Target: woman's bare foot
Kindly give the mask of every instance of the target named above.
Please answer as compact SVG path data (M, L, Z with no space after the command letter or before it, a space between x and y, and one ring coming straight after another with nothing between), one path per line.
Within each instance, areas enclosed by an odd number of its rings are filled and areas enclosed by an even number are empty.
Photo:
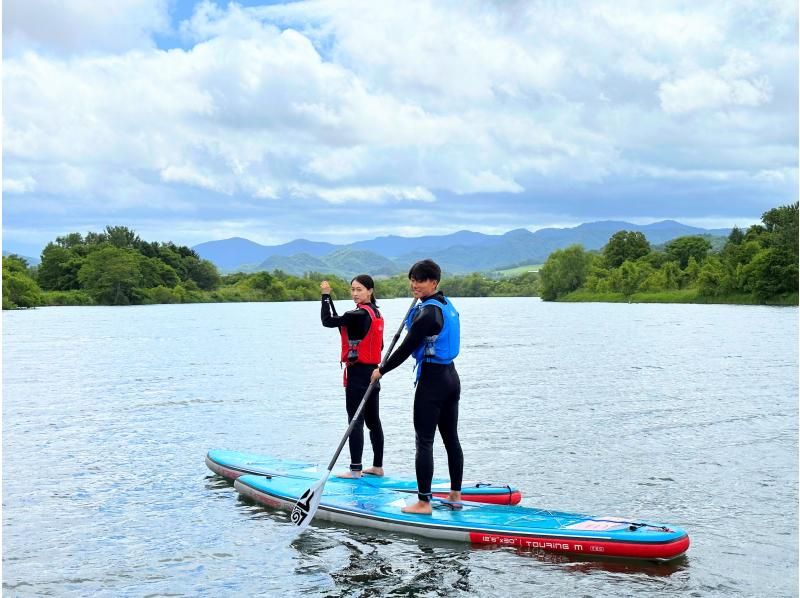
M371 468L364 469L362 473L381 477L384 476L384 471L382 467L369 467Z
M423 514L430 515L432 511L431 503L424 501L418 501L411 505L402 508L401 510L403 513L416 514Z
M349 470L335 474L335 477L339 478L350 479L360 479L362 471Z
M460 503L462 499L462 493L459 491L450 491L449 495L447 500L452 503Z

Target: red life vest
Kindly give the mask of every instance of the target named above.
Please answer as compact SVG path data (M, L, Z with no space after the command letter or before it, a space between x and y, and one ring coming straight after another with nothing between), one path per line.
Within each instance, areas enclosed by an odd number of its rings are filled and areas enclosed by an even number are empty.
M341 353L340 362L345 363L379 364L381 360L381 355L383 344L384 321L382 317L377 316L374 310L366 304L358 304L357 308L366 310L371 320L370 326L364 338L359 340L349 340L346 326L340 326L341 344Z

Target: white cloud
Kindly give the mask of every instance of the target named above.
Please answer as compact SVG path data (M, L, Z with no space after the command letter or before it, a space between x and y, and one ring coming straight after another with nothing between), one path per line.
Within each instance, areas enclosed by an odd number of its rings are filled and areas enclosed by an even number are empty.
M756 107L769 102L772 97L772 86L766 76L749 79L734 78L729 75L737 69L725 65L717 72L702 71L662 84L659 93L661 105L665 112L679 114L701 110L714 110L739 107Z
M361 202L381 204L391 200L404 201L415 201L428 202L435 201L434 195L428 190L421 187L399 187L385 186L363 187L344 187L336 188L318 187L310 185L296 185L290 190L293 196L305 198L316 197L332 204L342 204L350 202Z
M93 0L7 0L3 4L3 24L4 52L7 56L26 50L62 53L90 53L121 52L136 48L151 48L155 45L152 38L153 33L164 32L169 29L168 0L116 0L99 3Z
M797 8L787 1L642 2L637 0L567 3L543 1L512 3L413 1L398 3L339 0L301 2L253 8L204 2L178 28L187 48L157 49L152 34L169 30L167 1L119 0L102 9L87 0L13 0L6 4L4 30L7 53L3 68L5 188L15 193L65 193L124 207L167 197L187 211L191 199L177 200L176 188L223 194L220 202L256 199L260 205L311 199L325 205L356 201L386 205L436 201L436 194L522 193L543 183L555 189L626 178L736 180L738 176L772 185L796 179L796 131L785 124L796 122L797 39L785 20L797 21Z
M25 193L34 191L37 187L36 182L31 176L26 176L20 179L4 177L2 187L4 192L11 193Z
M168 166L160 171L161 178L166 182L188 184L213 191L225 193L230 193L230 191L219 185L219 183L211 177L204 175L191 166L187 165L180 165L176 166Z

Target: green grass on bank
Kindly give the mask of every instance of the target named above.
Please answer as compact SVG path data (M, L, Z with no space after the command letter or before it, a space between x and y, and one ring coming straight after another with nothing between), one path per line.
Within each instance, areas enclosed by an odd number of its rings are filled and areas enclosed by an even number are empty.
M559 299L564 302L601 302L624 303L684 303L717 304L756 305L762 304L749 294L741 293L710 297L700 295L698 289L681 289L677 290L650 292L638 292L628 296L621 293L598 293L581 290L575 291ZM798 304L798 293L796 292L775 297L766 302L766 305L784 305L789 306Z
M516 276L530 272L538 272L541 268L543 264L529 264L501 270L496 270L489 272L489 276L511 277Z

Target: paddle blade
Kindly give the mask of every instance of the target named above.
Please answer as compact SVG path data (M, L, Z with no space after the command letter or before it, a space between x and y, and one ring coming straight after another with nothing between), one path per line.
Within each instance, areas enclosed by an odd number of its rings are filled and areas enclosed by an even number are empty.
M290 518L293 524L303 530L309 525L315 514L320 503L324 486L328 476L325 477L306 490L297 502L292 510Z

